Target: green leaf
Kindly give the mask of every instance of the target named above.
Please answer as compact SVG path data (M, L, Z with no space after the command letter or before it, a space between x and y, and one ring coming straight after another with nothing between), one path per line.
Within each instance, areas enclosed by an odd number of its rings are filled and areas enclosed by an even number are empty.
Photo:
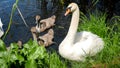
M39 46L37 42L38 41L33 41L33 46Z
M24 49L20 50L20 54L28 55L27 54L29 53L28 50L29 49L23 48Z
M40 46L40 57L41 59L45 57L47 55L46 50L44 46Z
M10 61L12 62L14 62L19 59L17 57L15 54L10 54Z
M20 64L25 61L24 57L20 55L17 55L17 57L19 61Z
M6 51L7 50L5 45L3 41L0 39L0 51Z
M2 58L0 58L0 64L3 64L7 62Z
M4 55L7 51L6 47L3 41L0 39L0 57L6 57Z
M11 43L10 46L10 50L8 50L15 53L19 53L18 52L19 47L17 43Z
M0 58L5 56L4 55L5 52L0 51Z
M33 49L32 50L29 55L28 58L28 60L35 59L39 58L37 57L42 57L40 58L44 57L44 49L43 51L39 45L38 47L37 47Z
M7 50L6 56L5 56L8 61L6 62L16 62L14 61L18 60L18 56L17 58L19 50L17 49L19 48L17 44L16 43L12 43L10 44L10 48L11 49Z
M6 63L5 59L0 59L0 68L8 68L7 61Z
M0 68L8 68L8 65L6 64L0 64Z
M18 47L17 43L11 43L10 46L12 49L18 49Z
M37 68L37 64L35 60L30 60L25 63L25 68Z
M23 49L19 52L22 53L25 55L28 55L31 50L32 50L32 48L36 47L34 46L33 45L33 41L30 39L27 43L23 45Z
M23 48L29 49L33 48L37 46L38 46L37 42L30 39L27 43L23 45L25 47Z

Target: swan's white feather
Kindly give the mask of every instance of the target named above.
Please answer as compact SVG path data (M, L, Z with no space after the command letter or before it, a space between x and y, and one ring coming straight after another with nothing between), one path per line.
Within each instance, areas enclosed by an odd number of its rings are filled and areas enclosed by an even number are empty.
M0 20L0 38L3 36L4 32L3 27L2 29L3 24L1 20L1 17Z

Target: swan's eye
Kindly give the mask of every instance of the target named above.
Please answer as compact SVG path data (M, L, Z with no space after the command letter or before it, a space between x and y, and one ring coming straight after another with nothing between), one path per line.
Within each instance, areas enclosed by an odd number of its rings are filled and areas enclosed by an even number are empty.
M65 11L70 10L71 10L72 7L69 7L65 9L67 10Z

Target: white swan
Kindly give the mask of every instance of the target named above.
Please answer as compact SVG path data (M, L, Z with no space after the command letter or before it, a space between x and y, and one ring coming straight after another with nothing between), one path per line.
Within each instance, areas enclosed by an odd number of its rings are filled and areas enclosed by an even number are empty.
M59 52L61 56L67 59L71 60L80 61L84 61L86 56L92 56L101 51L104 47L104 45L103 47L104 43L102 39L98 36L90 32L84 31L77 33L77 29L79 21L79 9L77 4L75 3L71 3L67 8L65 15L65 16L71 12L72 12L72 18L70 26L67 34L64 40L60 43L59 48Z
M0 17L0 38L3 36L4 32L3 28L2 27L3 25Z

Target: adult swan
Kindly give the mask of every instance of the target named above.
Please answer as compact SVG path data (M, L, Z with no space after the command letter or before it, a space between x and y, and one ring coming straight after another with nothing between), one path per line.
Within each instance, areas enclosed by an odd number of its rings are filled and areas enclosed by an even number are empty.
M77 4L76 3L72 3L70 4L69 4L66 10L65 16L71 12L72 12L72 17L70 26L67 34L64 40L60 43L59 48L59 52L61 56L67 59L71 60L80 61L84 61L86 56L92 56L96 54L102 50L104 46L103 47L104 43L103 40L98 36L90 32L84 31L77 33L77 29L79 21L79 9Z

